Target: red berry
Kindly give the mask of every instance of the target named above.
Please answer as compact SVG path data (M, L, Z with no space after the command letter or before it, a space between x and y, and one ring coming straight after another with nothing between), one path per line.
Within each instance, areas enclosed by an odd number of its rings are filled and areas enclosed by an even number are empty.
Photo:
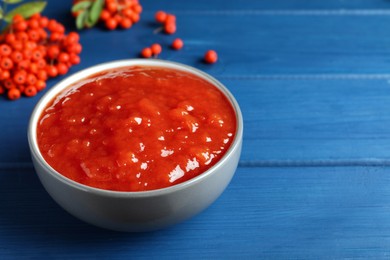
M18 63L23 60L23 54L19 51L13 51L10 56L13 62Z
M118 24L116 20L114 19L116 18L110 18L106 20L105 23L107 29L112 30L116 29L116 28Z
M100 17L101 20L105 21L110 18L111 15L109 11L107 10L102 10Z
M152 54L156 56L160 54L162 52L162 48L160 44L156 43L154 44L152 44L150 48L152 52Z
M121 22L120 21L120 25L123 29L127 29L131 27L132 26L132 22L131 19L127 18L123 18Z
M3 56L9 56L12 52L12 50L10 46L6 44L1 44L0 47L0 55Z
M75 65L80 63L80 57L76 54L72 53L71 55L70 53L70 60L71 64Z
M57 66L58 73L59 75L63 75L67 73L68 71L68 67L63 63L58 63Z
M8 93L7 94L8 98L11 100L15 100L20 98L21 94L20 90L18 90L18 89L14 87L14 88L9 89Z
M46 86L46 84L44 80L38 80L36 84L35 85L37 90L39 91L43 90Z
M37 89L34 85L30 85L26 87L23 92L26 96L31 97L36 95L37 93Z
M165 23L176 23L176 16L171 14L167 14L166 18L164 22Z
M70 57L68 53L64 52L60 53L58 57L58 61L64 63L68 62L70 59Z
M15 23L13 27L15 30L20 31L24 31L26 30L28 26L26 22L24 21L20 21L16 23Z
M147 47L143 49L142 48L141 55L142 57L146 58L150 58L152 55L153 54L151 48Z
M13 79L15 83L20 85L25 83L26 81L26 73L27 75L26 71L22 70L21 71L17 71L14 75Z
M164 25L164 29L165 33L170 34L172 34L176 32L176 24L174 23L167 23L165 24Z
M218 58L218 57L217 53L213 50L209 50L205 53L204 57L204 61L207 63L211 64L217 62Z
M157 11L155 14L155 20L160 23L164 23L167 17L167 13L163 11Z
M3 57L0 62L0 67L5 70L9 70L13 68L13 61L8 57Z
M59 47L57 45L53 45L49 47L48 46L47 53L48 57L52 59L54 59L59 55L60 51Z
M184 44L184 43L180 38L176 38L172 43L171 47L176 50L178 50L182 48L183 48Z
M52 65L51 65L47 67L46 70L47 74L51 77L56 77L58 75L58 71L57 67L56 67Z
M30 73L30 74L27 75L26 82L27 83L30 85L34 85L37 81L37 79L35 75Z

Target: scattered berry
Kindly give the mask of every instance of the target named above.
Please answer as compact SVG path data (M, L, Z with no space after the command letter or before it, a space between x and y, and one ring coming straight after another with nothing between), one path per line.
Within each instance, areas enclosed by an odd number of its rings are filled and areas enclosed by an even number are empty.
M158 23L162 24L162 28L164 32L168 34L172 34L176 32L176 16L172 14L170 14L160 10L155 13L155 19ZM158 29L158 31L160 30L162 29Z
M149 47L145 47L147 48L142 49L141 54L142 57L144 58L148 58L152 57L152 49Z
M163 11L159 10L161 11L157 11L155 14L155 20L159 23L164 23L167 17L167 13Z
M218 57L217 53L213 50L209 50L205 53L204 57L204 61L207 63L211 64L217 62L218 58Z
M171 49L178 50L179 50L183 48L184 44L185 43L181 40L183 39L177 38L172 42L171 47L173 48Z
M160 44L156 43L155 43L151 45L150 48L152 52L152 53L154 56L158 56L162 51L162 48Z

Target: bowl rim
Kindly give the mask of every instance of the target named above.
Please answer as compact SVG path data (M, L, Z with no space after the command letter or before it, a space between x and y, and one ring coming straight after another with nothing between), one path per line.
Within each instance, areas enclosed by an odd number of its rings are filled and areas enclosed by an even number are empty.
M237 149L240 149L243 135L243 117L238 103L232 94L222 83L212 76L205 72L191 66L177 62L158 59L126 59L124 60L116 60L102 63L86 68L74 73L63 79L50 88L39 100L32 111L29 122L27 134L28 142L31 154L43 168L45 168L50 175L59 181L74 188L99 195L117 197L136 197L155 196L178 191L193 185L209 177L210 175L227 162ZM236 118L236 132L232 143L224 155L217 163L207 170L195 177L183 182L168 187L144 191L122 191L108 190L92 187L78 182L66 177L57 171L45 161L39 149L36 136L36 127L39 118L43 110L50 101L72 84L97 73L111 69L130 66L150 66L176 69L188 72L200 77L209 82L221 91L229 101L235 112Z

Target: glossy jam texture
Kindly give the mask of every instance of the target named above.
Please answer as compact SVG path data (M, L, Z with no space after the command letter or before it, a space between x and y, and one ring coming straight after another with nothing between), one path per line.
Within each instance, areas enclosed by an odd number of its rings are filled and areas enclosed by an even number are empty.
M39 120L37 128L37 137L39 148L45 160L56 170L63 175L77 182L97 188L119 191L141 191L165 188L189 180L210 168L222 157L231 144L236 131L236 118L233 108L222 92L207 81L187 72L159 67L135 66L105 71L78 82L56 97L52 101L44 110Z

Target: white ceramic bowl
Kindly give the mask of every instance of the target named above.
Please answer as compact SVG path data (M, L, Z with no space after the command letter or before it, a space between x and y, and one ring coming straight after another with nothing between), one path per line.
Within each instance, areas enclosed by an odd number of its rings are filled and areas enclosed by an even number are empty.
M32 113L28 129L28 140L34 166L41 182L47 191L56 202L72 215L84 221L97 226L118 231L147 231L159 229L178 223L197 214L206 208L217 199L227 186L235 173L241 152L243 129L243 120L239 106L232 94L218 81L209 75L197 69L178 63L152 59L133 59L106 63L86 69L68 77L50 89L40 100ZM44 159L38 147L36 133L37 123L42 111L53 98L73 83L96 73L110 69L135 65L142 65L164 67L187 71L196 75L210 82L225 94L235 111L237 124L236 135L230 147L223 157L211 168L200 175L183 183L170 187L156 190L137 192L121 192L105 190L91 187L78 183L65 177L52 168Z

